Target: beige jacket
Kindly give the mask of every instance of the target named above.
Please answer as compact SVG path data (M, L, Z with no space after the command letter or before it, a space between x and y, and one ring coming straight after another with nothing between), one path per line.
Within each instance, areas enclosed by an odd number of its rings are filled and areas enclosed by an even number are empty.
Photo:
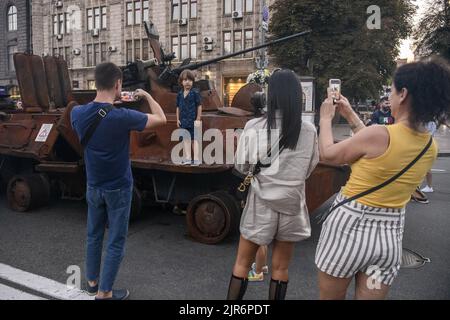
M272 164L270 168L262 168L260 173L254 177L249 192L255 192L258 197L263 201L265 205L278 212L289 215L304 214L309 213L306 206L305 187L305 181L310 175L319 161L318 139L315 127L311 123L303 121L300 136L295 150L286 149L279 155L279 159L272 159ZM251 119L246 125L239 141L235 158L235 168L241 173L246 174L253 168L258 159L264 158L267 153L268 147L267 130L267 122L265 118ZM276 113L277 128L281 128L281 118L280 113ZM272 145L277 140L272 138Z

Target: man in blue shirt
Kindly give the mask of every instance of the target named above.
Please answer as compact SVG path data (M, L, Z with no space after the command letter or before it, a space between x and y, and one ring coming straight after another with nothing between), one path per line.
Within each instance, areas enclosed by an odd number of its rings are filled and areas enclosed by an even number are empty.
M129 290L113 290L113 285L125 252L125 245L128 229L128 224L132 198L133 182L129 152L130 130L142 131L146 128L153 128L166 124L166 118L159 104L146 92L142 90L137 90L135 96L146 99L153 114L147 114L124 108L112 108L101 121L85 146L84 157L86 167L87 185L86 197L88 205L87 240L86 275L88 281L87 286L87 292L92 295L96 295L97 300L109 299L116 300L128 299ZM97 94L95 100L88 104L75 107L71 113L71 123L81 141L91 125L98 116L100 109L113 105L114 101L119 100L122 88L122 71L112 63L104 63L96 66L95 75ZM100 270L103 240L107 221L109 225L107 248L102 273L100 278Z

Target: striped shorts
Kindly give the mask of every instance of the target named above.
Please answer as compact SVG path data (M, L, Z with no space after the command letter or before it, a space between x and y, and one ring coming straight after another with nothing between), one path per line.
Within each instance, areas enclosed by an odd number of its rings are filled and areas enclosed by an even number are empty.
M323 224L316 252L315 263L322 272L337 278L351 278L359 272L363 272L377 281L386 285L390 286L397 275L401 265L403 232L405 215L405 209L376 208L364 205L356 201L352 201L338 208L331 213ZM343 201L346 197L339 193L333 205Z

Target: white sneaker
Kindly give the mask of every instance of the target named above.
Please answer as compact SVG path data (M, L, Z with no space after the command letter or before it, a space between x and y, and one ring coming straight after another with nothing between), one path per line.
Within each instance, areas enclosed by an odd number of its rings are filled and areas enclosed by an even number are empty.
M199 160L193 160L191 164L191 166L197 166L201 165L201 161Z
M432 187L429 187L428 185L421 189L422 192L427 193L433 193L434 191Z

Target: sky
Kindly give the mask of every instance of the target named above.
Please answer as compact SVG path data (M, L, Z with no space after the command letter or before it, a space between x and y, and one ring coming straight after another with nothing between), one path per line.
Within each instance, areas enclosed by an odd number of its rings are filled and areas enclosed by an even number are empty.
M413 43L413 39L407 39L403 40L400 47L400 51L399 58L403 59L407 58L409 62L414 60L414 55L412 49L411 51L411 47ZM414 18L414 23L417 24L424 13L426 8L426 0L416 0L415 2L418 7L419 5L419 8Z

